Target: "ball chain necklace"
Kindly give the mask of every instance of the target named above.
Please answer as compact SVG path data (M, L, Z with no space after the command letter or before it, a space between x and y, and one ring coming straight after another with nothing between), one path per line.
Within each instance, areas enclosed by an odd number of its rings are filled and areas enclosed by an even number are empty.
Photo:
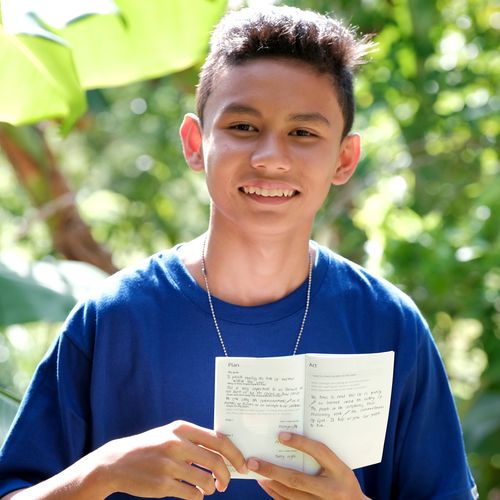
M225 345L215 312L212 299L212 295L209 286L206 270L206 263L205 258L207 237L205 236L203 242L201 258L201 270L204 280L208 298L211 313L214 325L225 357L229 356ZM292 355L296 355L308 314L310 305L310 299L312 283L312 276L313 258L312 253L309 249L309 260L308 281L306 297L305 310L295 344Z

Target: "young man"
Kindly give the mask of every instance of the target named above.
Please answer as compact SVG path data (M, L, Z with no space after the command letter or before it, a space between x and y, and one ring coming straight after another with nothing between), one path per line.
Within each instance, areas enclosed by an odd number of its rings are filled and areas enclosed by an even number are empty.
M412 302L394 287L310 240L313 221L331 185L345 184L355 171L360 152L360 136L349 133L353 119L352 72L370 46L336 21L313 13L282 7L259 12L246 10L228 15L216 29L198 89L198 116L187 115L180 129L186 161L195 171L204 171L211 198L211 220L206 234L111 277L101 290L71 313L56 343L36 372L18 417L0 455L0 495L18 499L82 499L146 497L202 498L205 493L237 499L341 499L473 499L474 485L465 458L459 424L443 367L426 325ZM308 475L264 462L257 457L244 457L226 437L213 431L214 357L226 354L234 356L280 356L295 353L368 353L395 350L394 384L382 463L352 471L329 448L304 436L281 433L279 440L314 457L322 467L318 475ZM241 472L256 470L267 480L231 480L223 456Z

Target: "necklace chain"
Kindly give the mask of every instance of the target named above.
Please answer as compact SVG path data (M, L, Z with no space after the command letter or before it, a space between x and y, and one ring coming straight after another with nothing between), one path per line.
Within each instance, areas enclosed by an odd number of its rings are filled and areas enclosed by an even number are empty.
M211 292L209 286L206 268L205 254L207 237L205 236L203 242L201 258L201 270L204 280L207 293L210 310L216 331L225 357L229 357L222 335L215 312ZM309 250L309 260L308 281L304 314L301 323L293 351L292 355L296 355L307 318L310 306L310 301L312 282L312 275L313 261L312 252Z

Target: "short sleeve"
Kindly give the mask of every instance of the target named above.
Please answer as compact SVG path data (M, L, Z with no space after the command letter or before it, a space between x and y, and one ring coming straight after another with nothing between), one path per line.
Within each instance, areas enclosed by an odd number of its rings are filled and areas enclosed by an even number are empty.
M67 334L62 333L56 340L36 371L8 435L0 452L0 496L16 489L28 487L56 474L70 465L88 452L87 429L89 418L89 400L88 391L90 379L90 363L87 354L71 340ZM71 322L66 328L71 328Z
M460 424L444 367L434 342L429 332L425 329L413 369L402 394L403 405L400 431L397 444L396 470L395 498L463 500L477 498L475 485L467 464Z

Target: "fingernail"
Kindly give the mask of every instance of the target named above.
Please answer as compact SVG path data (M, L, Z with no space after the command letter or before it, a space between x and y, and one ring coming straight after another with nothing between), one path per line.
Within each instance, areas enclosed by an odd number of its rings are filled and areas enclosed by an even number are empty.
M251 458L247 461L247 465L249 469L253 471L257 471L259 467L259 463L255 459Z
M279 437L280 441L289 441L292 437L292 435L290 433L286 432L280 432Z
M226 491L227 487L226 485L225 487L217 481L216 482L216 487L217 491L221 492L221 493Z

